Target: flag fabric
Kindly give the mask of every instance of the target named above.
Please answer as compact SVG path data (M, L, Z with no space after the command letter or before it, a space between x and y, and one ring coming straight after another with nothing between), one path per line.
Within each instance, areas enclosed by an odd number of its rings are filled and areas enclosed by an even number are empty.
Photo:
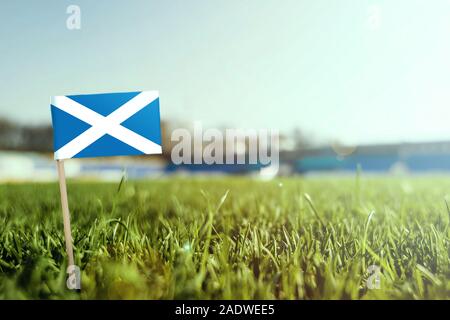
M162 154L160 125L159 102L159 95L157 91L144 91L140 92L111 93L59 96L51 97L51 110L54 133L54 158L59 159L108 156L154 154Z

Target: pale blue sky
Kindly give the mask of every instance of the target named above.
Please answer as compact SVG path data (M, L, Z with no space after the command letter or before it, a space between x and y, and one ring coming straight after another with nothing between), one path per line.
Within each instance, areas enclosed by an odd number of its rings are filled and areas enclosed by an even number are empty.
M450 0L398 0L381 1L341 0L247 0L91 1L81 0L27 1L2 1L0 8L0 115L24 122L42 123L50 121L49 97L53 95L150 89L161 91L161 116L167 120L202 121L205 127L221 125L246 128L272 128L284 131L299 127L321 138L361 143L450 139ZM82 20L81 31L71 31L66 28L66 8L70 3L81 6ZM372 5L378 5L381 11L379 28L371 28L368 21Z

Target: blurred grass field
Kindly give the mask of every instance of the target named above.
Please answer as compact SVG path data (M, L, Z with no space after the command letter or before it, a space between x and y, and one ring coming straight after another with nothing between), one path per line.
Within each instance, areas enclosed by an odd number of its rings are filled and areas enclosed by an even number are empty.
M82 290L74 293L66 289L66 259L58 184L4 184L0 186L0 298L41 299L342 299L450 299L449 241L449 209L446 204L446 196L450 194L450 178L346 178L284 179L269 181L260 181L247 178L221 178L173 179L115 184L72 182L68 185L76 263L82 269ZM369 290L366 285L369 265L381 266L380 290Z

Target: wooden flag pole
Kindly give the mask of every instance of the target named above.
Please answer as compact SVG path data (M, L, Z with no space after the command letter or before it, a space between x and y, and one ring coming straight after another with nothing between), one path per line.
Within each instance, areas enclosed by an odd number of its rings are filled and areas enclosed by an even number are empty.
M65 174L64 165L63 160L56 160L59 179L59 184L60 188L62 211L63 214L64 232L66 246L66 250L68 257L68 265L70 266L74 265L74 260L71 231L70 218L67 193Z

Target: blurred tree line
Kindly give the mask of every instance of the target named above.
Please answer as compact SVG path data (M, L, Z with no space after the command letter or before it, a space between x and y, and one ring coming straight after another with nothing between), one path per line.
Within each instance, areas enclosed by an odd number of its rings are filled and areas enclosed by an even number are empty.
M53 130L51 124L32 125L28 124L20 124L4 118L0 118L0 150L23 151L46 152L53 152ZM297 128L289 135L280 135L281 149L302 150L314 146L314 143L309 135ZM174 143L171 139L170 133L175 129L184 126L180 124L170 123L163 121L161 123L161 130L163 150L163 156L170 160L170 154ZM289 148L286 142L289 142Z
M13 122L9 120L0 118L0 150L34 151L43 152L51 152L53 149L53 134L51 125L24 125Z

